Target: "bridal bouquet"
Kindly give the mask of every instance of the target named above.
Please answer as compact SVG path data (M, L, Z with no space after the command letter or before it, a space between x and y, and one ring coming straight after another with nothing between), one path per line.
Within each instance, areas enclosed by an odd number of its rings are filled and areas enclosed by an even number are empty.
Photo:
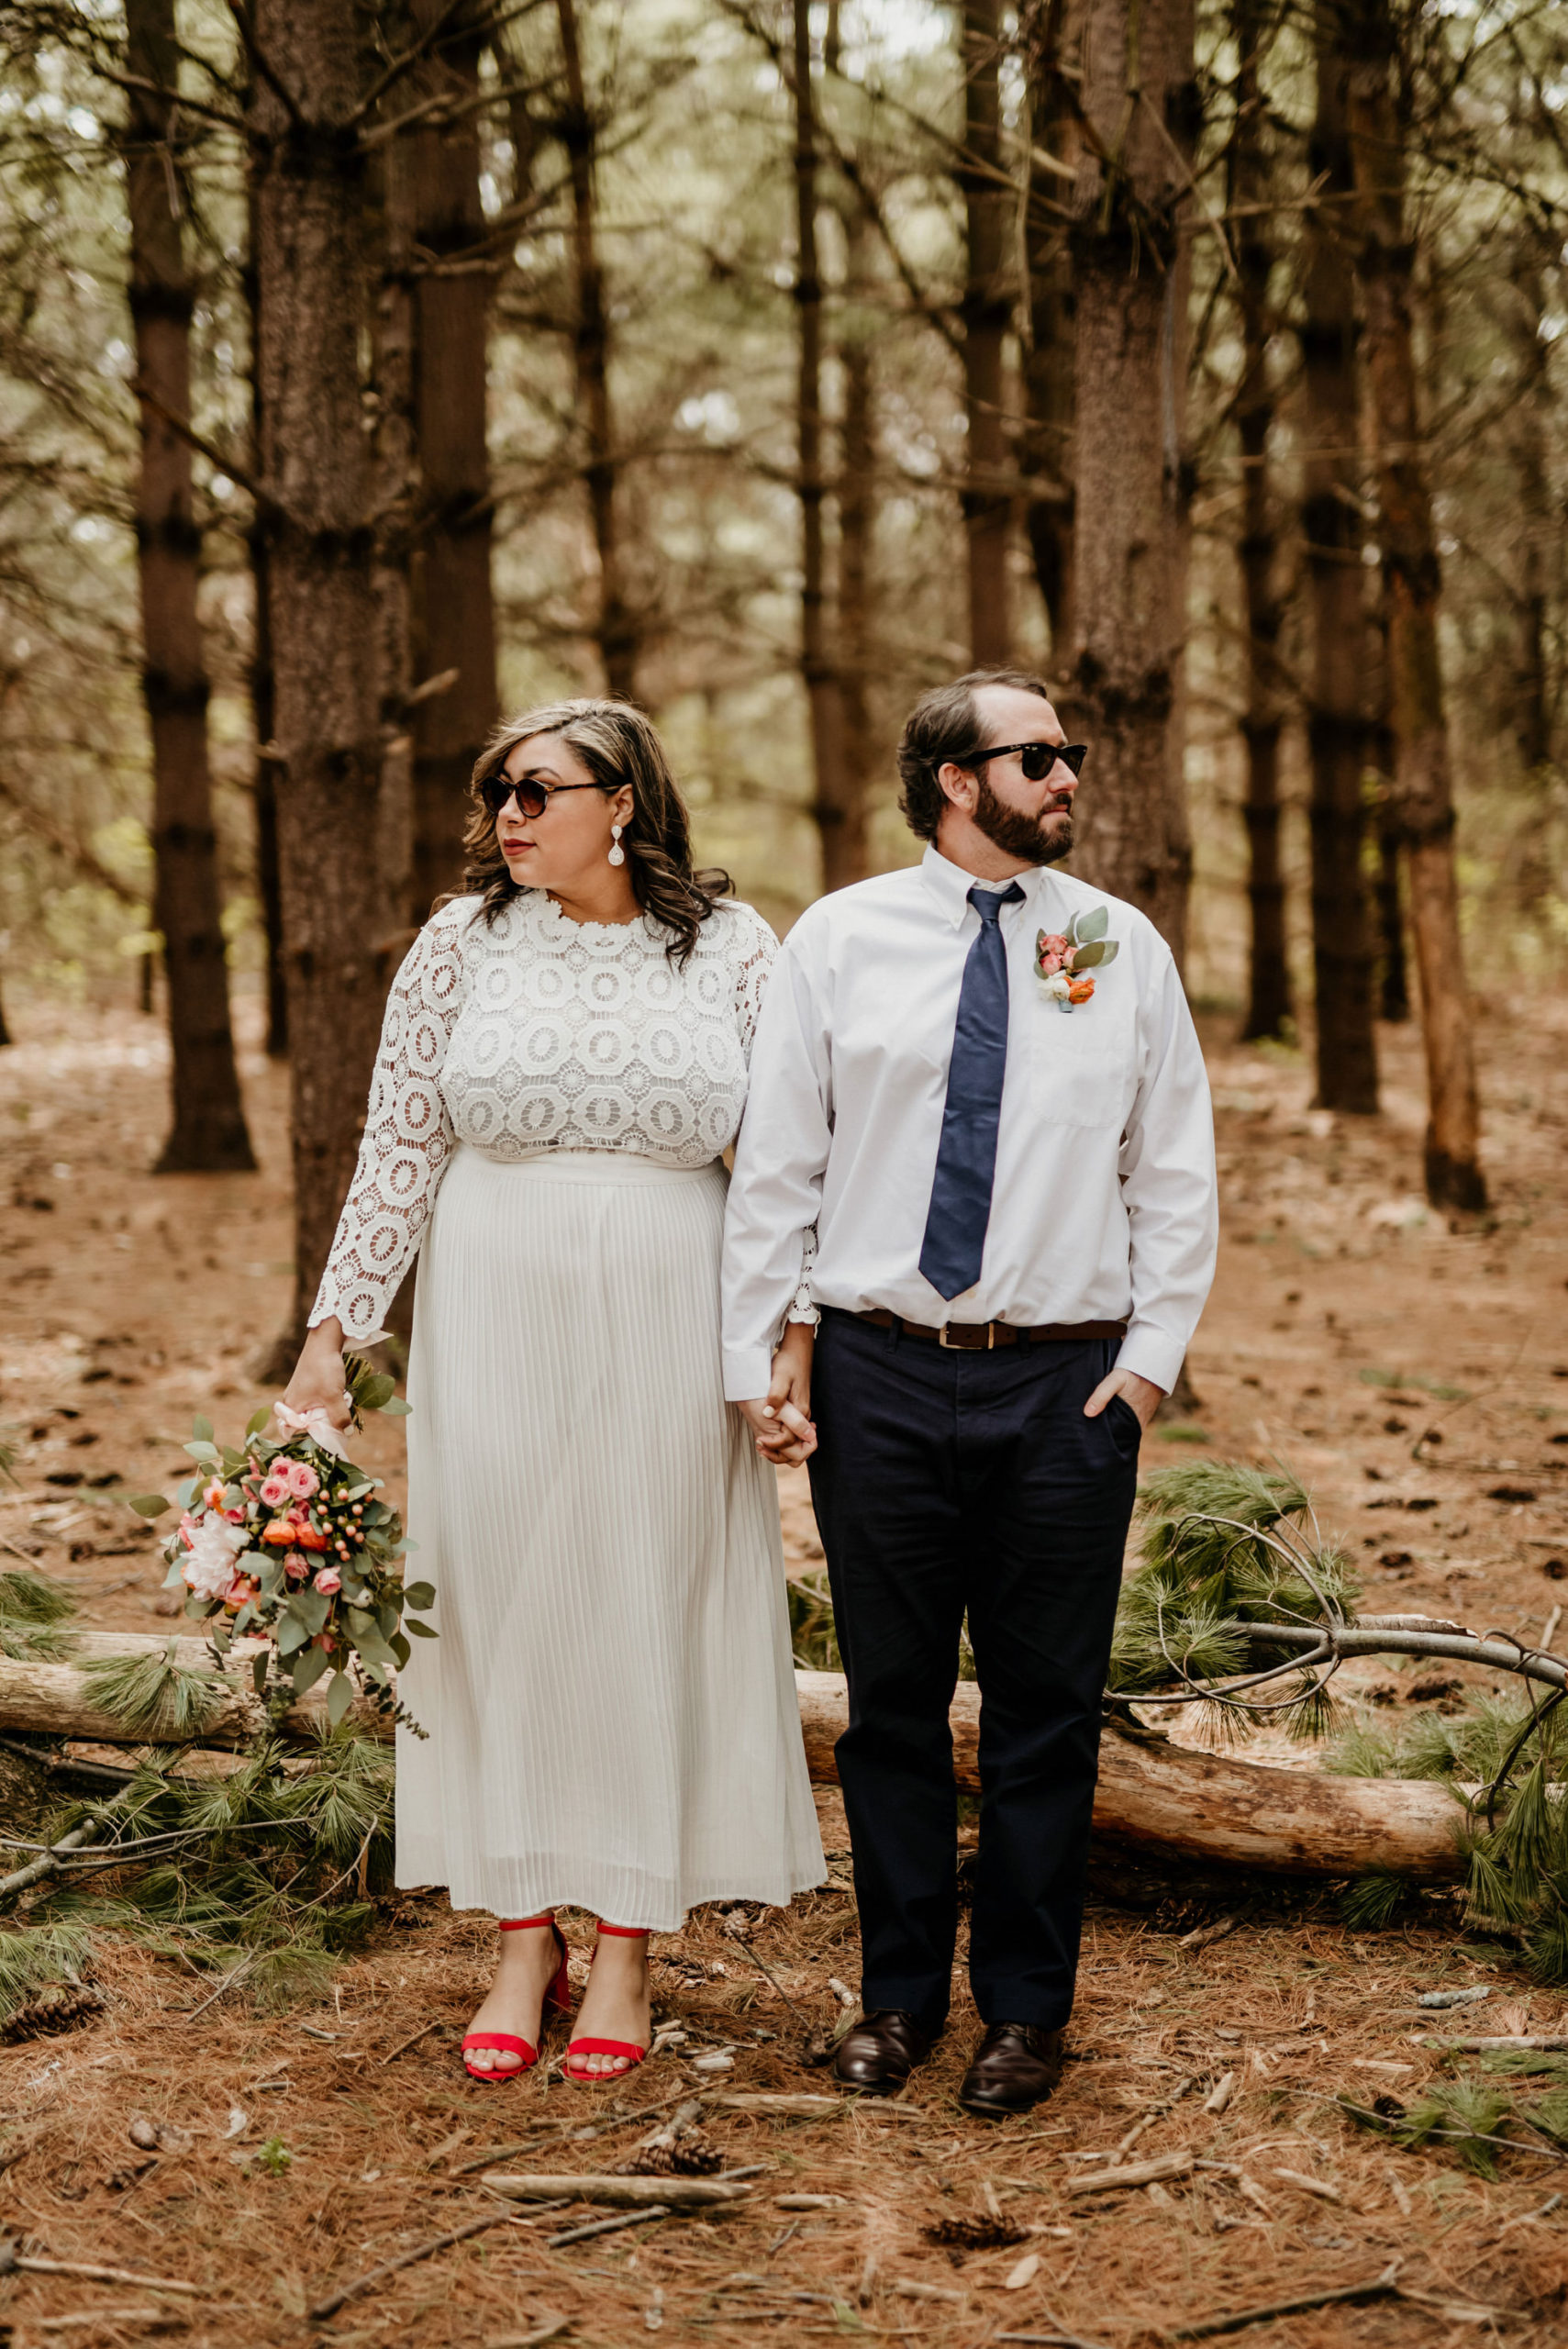
M253 1414L239 1448L217 1445L209 1420L198 1417L186 1450L197 1471L177 1492L180 1523L164 1546L167 1587L184 1587L187 1618L216 1621L211 1643L221 1657L244 1635L267 1642L251 1664L257 1695L264 1694L275 1663L279 1691L297 1698L330 1671L326 1709L334 1727L354 1697L350 1664L384 1704L391 1700L393 1670L408 1663L410 1636L435 1637L434 1628L404 1611L432 1606L435 1593L428 1583L405 1584L401 1563L407 1546L397 1513L376 1497L381 1483L347 1460L341 1436L320 1409L296 1415L281 1403ZM345 1363L346 1403L356 1430L367 1409L403 1415L408 1407L395 1397L393 1380L351 1355ZM147 1519L172 1506L160 1494L129 1504Z

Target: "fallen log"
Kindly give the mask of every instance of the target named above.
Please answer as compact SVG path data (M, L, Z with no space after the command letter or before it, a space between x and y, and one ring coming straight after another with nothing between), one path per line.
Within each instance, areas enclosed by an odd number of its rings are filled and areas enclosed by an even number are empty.
M1452 1795L1436 1782L1356 1778L1282 1769L1119 1734L1112 1728L1104 1738L1094 1817L1095 1835L1110 1843L1170 1854L1209 1865L1332 1879L1376 1870L1430 1879L1452 1879L1462 1871L1455 1833L1463 1815ZM0 1730L145 1746L93 1699L91 1687L75 1664L0 1657ZM810 1776L818 1783L836 1783L833 1746L847 1723L846 1684L841 1675L796 1672L797 1698ZM239 1655L235 1676L200 1735L200 1746L234 1747L265 1729L264 1709L244 1684L245 1658ZM956 1781L966 1792L978 1793L978 1687L966 1681L956 1689L951 1713ZM161 1652L169 1643L153 1634L83 1634L81 1655ZM320 1684L284 1717L286 1734L309 1737L326 1721L324 1684ZM370 1702L360 1702L351 1716L369 1734L390 1739L391 1720ZM203 1642L181 1639L174 1660L193 1669L211 1663Z
M1434 1782L1351 1778L1307 1771L1288 1771L1164 1743L1129 1739L1109 1729L1104 1738L1093 1820L1096 1838L1223 1865L1301 1876L1340 1877L1376 1870L1431 1878L1453 1878L1462 1871L1455 1833L1463 1813L1446 1789ZM842 1675L795 1673L808 1765L813 1780L830 1783L836 1776L831 1747L847 1722L847 1700ZM965 1792L980 1792L978 1759L979 1689L966 1681L956 1688L951 1712L955 1780Z

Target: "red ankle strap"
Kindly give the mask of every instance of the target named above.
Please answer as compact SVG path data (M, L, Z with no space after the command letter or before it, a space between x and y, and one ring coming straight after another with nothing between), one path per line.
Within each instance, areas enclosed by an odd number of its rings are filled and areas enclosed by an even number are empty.
M621 1927L599 1920L596 1929L601 1935L606 1934L617 1937L636 1938L645 1937L651 1929Z
M552 1912L535 1917L518 1920L498 1920L498 1930L503 1932L540 1927L553 1924L555 1920Z

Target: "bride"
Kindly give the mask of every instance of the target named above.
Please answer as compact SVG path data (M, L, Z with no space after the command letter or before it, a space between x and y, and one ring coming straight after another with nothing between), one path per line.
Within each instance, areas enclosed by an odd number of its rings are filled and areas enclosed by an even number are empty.
M641 2060L650 2038L647 1932L677 1929L691 1905L726 1897L782 1905L826 1874L798 1727L773 1480L737 1409L723 1403L717 1285L727 1149L741 1119L752 1030L776 941L720 874L693 871L685 808L656 729L630 705L583 698L537 709L498 730L475 769L466 894L439 907L412 947L389 996L362 1148L286 1403L343 1419L341 1350L372 1343L413 1256L423 1247L409 1364L408 1508L418 1576L437 1585L436 1642L417 1644L400 1689L427 1738L397 1731L396 1883L447 1885L454 1909L488 1909L500 1924L497 1974L463 2047L472 2076L498 2083L536 2062L546 1996L565 2004L565 1954L553 1908L579 1905L601 1920L594 1964L565 2069L579 2081L610 2078ZM770 1457L804 1458L815 1439L793 1393Z

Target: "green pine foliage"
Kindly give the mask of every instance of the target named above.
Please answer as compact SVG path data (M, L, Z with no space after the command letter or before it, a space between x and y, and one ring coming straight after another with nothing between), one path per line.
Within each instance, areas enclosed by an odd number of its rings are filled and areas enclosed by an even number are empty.
M1341 2109L1358 2126L1383 2135L1407 2150L1431 2150L1444 2153L1473 2174L1496 2181L1501 2162L1511 2153L1545 2151L1531 2140L1544 2140L1547 2146L1568 2147L1568 2086L1555 2086L1540 2096L1523 2099L1496 2083L1496 2075L1504 2068L1494 2062L1486 2067L1494 2076L1492 2081L1463 2077L1429 2088L1408 2108L1400 2108L1395 2099L1380 2099L1380 2109L1365 2108L1348 2099L1340 2099Z
M122 1655L88 1660L81 1669L94 1703L115 1717L128 1733L164 1742L187 1742L199 1737L227 1695L226 1684L216 1674L183 1667L175 1661L175 1642L172 1641L162 1654Z
M0 1573L0 1654L16 1659L33 1657L50 1661L69 1653L71 1634L65 1628L75 1610L75 1599L54 1580L30 1568L17 1568Z
M91 1937L81 1925L58 1920L28 1929L0 1932L0 2025L44 1991L58 1985L73 1983L90 1968Z

